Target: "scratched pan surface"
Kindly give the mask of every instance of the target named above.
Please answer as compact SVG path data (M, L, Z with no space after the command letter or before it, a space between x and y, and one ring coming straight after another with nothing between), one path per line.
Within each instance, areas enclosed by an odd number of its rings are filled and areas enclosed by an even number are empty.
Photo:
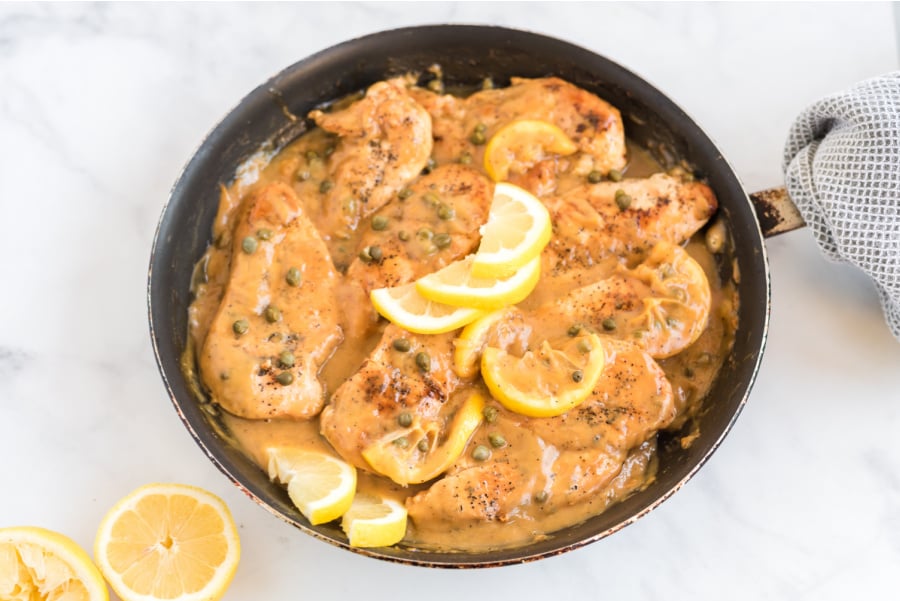
M223 473L268 511L318 539L376 558L426 566L462 568L494 566L529 561L571 550L608 536L649 512L681 487L702 466L722 441L745 404L759 365L768 327L769 275L763 237L749 198L729 164L702 130L664 94L614 62L566 42L526 32L482 26L426 26L387 31L343 43L298 62L252 91L205 139L175 185L160 220L151 255L148 290L151 339L163 380L175 407L196 442ZM530 544L511 549L474 553L429 553L401 545L384 549L350 549L338 525L311 526L292 506L283 488L274 484L233 445L208 406L197 402L179 365L185 347L192 268L210 242L211 226L217 208L219 183L229 183L239 165L260 148L277 149L304 132L307 124L302 118L313 107L364 88L385 77L424 70L436 62L442 67L446 84L475 84L490 75L498 85L507 84L510 76L537 77L555 75L595 93L621 109L628 137L652 150L663 163L684 159L715 189L732 241L719 269L730 278L733 258L739 267L739 327L732 352L712 388L700 424L700 436L689 449L682 449L671 434L660 435L660 468L655 483L598 516Z

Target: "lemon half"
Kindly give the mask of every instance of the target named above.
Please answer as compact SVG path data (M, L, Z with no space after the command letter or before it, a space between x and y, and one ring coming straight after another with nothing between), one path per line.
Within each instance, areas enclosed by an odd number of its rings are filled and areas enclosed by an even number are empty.
M222 500L208 491L182 484L152 484L137 489L118 502L103 519L96 535L94 553L98 566L112 587L123 601L155 601L161 599L177 599L181 601L201 601L221 598L233 578L240 556L240 545L237 530L229 510Z

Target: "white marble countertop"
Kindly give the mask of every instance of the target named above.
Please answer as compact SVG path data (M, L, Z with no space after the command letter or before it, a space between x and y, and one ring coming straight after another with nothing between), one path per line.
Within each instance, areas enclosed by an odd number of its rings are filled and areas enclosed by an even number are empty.
M436 600L492 598L793 599L896 598L900 575L900 347L884 324L873 288L857 270L824 261L807 230L769 240L772 274L772 324L763 365L747 408L720 450L684 489L635 525L587 548L532 564L469 572L418 569L364 558L316 541L273 517L238 491L209 463L182 426L163 389L151 351L146 318L146 272L152 235L170 187L204 134L247 92L284 66L349 37L403 25L448 22L500 24L548 33L605 54L644 76L667 92L715 138L751 190L780 184L781 147L792 118L806 103L861 79L898 68L894 15L890 4L403 4L323 5L0 5L0 215L9 226L0 237L0 526L34 524L60 530L90 549L99 519L118 497L151 481L180 481L206 487L226 499L240 527L244 556L226 599L394 599L409 595Z

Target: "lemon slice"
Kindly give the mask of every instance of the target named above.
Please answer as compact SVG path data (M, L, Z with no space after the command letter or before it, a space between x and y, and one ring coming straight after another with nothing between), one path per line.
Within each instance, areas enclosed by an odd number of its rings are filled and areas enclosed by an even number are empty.
M391 499L381 498L363 493L356 495L350 508L343 516L341 526L348 537L350 546L359 547L380 547L393 545L401 541L405 535L407 523L407 510L399 503Z
M496 184L488 221L479 229L482 237L472 265L472 274L479 277L496 278L508 277L539 255L551 238L552 231L550 214L541 201L523 189L508 183Z
M287 485L289 497L302 514L314 525L325 523L341 517L350 507L356 490L357 475L354 467L328 454L289 447L275 447L267 449L269 477Z
M0 529L0 599L30 601L53 599L64 599L72 601L107 601L109 597L107 587L100 572L83 549L71 539L59 533L36 527L12 527Z
M483 313L477 309L452 306L429 300L419 294L415 282L401 286L371 290L370 297L375 309L389 321L410 332L422 334L437 334L451 331L462 327L480 317Z
M605 357L600 339L594 334L584 334L573 338L568 338L555 348L546 340L534 351L528 351L521 357L514 356L501 349L489 346L483 350L481 370L483 378L493 396L509 410L532 417L553 417L567 412L588 398L602 373Z
M506 180L511 169L522 172L535 163L552 155L568 155L578 151L578 146L558 127L542 120L522 120L512 122L498 130L485 147L484 166L489 176L497 182Z
M467 443L483 419L484 398L479 393L472 393L453 417L445 439L440 441L440 425L435 423L421 425L416 416L410 427L392 432L362 451L362 455L374 470L401 485L416 484L433 479L448 469L464 451ZM400 439L404 439L404 444L398 444Z
M161 599L195 601L221 598L233 578L240 556L240 545L237 530L229 510L222 500L211 493L195 487L178 484L152 484L137 489L118 502L103 519L96 535L94 553L99 568L117 594L125 601L153 601Z
M453 368L457 375L465 379L473 378L478 374L482 352L488 342L488 338L494 326L511 315L514 309L507 307L490 313L465 326L458 337L454 342Z
M519 269L508 278L485 278L474 276L471 271L473 258L471 255L462 260L454 262L438 271L420 278L416 283L416 289L421 295L429 300L455 306L483 309L492 309L517 303L523 300L533 291L539 280L541 263L540 257L536 257Z

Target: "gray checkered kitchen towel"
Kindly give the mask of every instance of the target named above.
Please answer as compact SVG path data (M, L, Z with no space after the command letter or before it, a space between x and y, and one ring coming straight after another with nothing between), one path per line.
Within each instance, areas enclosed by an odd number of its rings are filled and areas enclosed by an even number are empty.
M783 165L788 193L811 228L822 251L832 260L856 265L874 280L890 330L900 341L900 71L864 81L845 91L825 97L806 109L793 124L785 148Z

